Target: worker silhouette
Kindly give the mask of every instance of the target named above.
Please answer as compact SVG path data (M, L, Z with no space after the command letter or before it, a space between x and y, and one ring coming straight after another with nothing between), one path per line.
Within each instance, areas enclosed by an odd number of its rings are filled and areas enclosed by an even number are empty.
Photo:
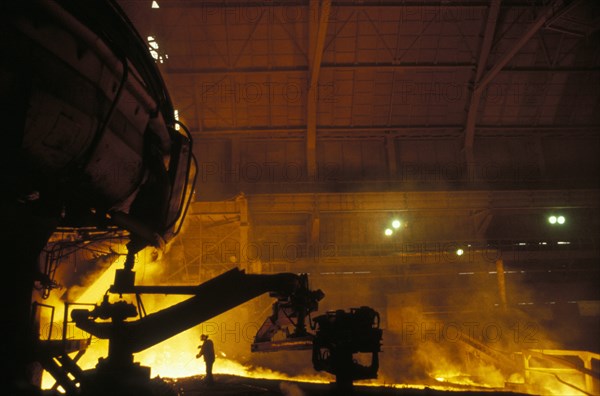
M214 345L212 341L208 337L205 333L201 335L202 344L198 346L200 350L196 356L197 358L203 357L205 362L206 370L206 375L205 380L207 384L212 385L214 382L212 371L213 365L215 360Z

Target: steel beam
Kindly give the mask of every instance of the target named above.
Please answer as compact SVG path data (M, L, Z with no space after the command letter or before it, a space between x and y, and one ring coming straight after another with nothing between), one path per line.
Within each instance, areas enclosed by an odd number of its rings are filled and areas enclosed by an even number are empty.
M389 133L385 134L385 145L387 157L387 165L389 177L393 178L397 177L397 156L395 144L394 135Z
M417 211L470 212L476 210L493 210L497 212L506 212L554 209L597 208L600 201L600 189L580 189L578 190L511 190L493 191L489 190L471 191L427 191L391 192L324 193L262 194L248 196L248 211L254 215L262 213L300 213L313 214L317 208L321 216L327 213L386 212ZM191 204L190 214L232 212L231 204L227 202L196 202Z
M463 125L398 125L364 126L334 126L316 125L320 136L359 139L365 137L383 138L387 135L409 135L414 134L415 137L428 138L422 134L436 135L459 136L464 129ZM286 126L240 128L215 128L191 131L194 139L209 139L222 138L230 136L245 136L251 138L261 139L277 137L299 139L303 137L307 128L304 124L292 127ZM480 134L488 135L519 136L533 133L540 134L566 134L570 136L574 134L593 135L597 137L600 125L540 125L536 126L526 125L506 125L502 126L488 125L478 125L475 129Z
M358 2L355 0L349 0L345 1L333 1L332 4L337 7L364 9L365 8L402 8L413 7L476 8L488 7L490 1L482 0L466 0L458 1L436 0L416 0L408 1L404 0L380 2L381 1L365 2ZM188 9L192 8L203 9L206 15L213 15L217 10L227 8L255 8L278 7L302 7L306 6L306 0L257 2L251 1L226 2L218 1L207 1L171 0L159 4L162 9L176 9L181 8ZM532 8L537 6L542 1L520 0L509 0L507 6Z
M474 89L477 91L482 91L510 61L518 52L541 28L545 26L550 19L555 15L563 12L563 10L558 8L558 5L564 2L561 0L556 0L541 13L525 32L517 41L494 65L480 80Z
M450 72L464 70L470 70L477 67L473 64L469 63L447 64L440 63L436 64L431 64L425 63L421 64L407 63L390 64L382 63L371 63L347 64L343 63L333 64L321 63L320 70L358 71L363 70L413 72L431 71L432 72ZM307 73L309 66L292 66L288 67L276 67L272 68L262 67L245 67L233 69L221 68L171 68L165 69L164 73L168 75L176 77L181 76L203 76L226 75L231 77L240 76L264 74L270 75L278 73L286 74L295 73ZM596 72L600 72L600 67L534 67L518 67L507 69L501 71L509 73L532 72L573 73Z
M309 33L308 85L307 104L306 154L307 171L309 178L313 179L316 173L317 166L316 153L317 117L318 86L319 76L325 41L328 26L330 6L331 4L330 0L323 0L319 6L319 0L310 0Z
M497 280L492 278L497 276L495 263L497 258L501 257L505 265L511 267L510 273L505 269L506 279L522 276L521 269L530 274L539 274L543 276L552 276L547 270L561 269L563 273L596 275L600 272L596 267L560 269L563 262L590 261L599 258L597 250L589 249L575 249L561 252L534 249L515 252L514 246L492 247L485 249L472 249L459 258L447 250L456 244L431 242L428 246L417 242L400 244L393 249L380 246L378 251L360 254L360 246L349 253L336 250L334 245L324 245L322 251L316 251L305 257L296 257L293 262L293 272L310 272L311 279L316 279L321 276L332 277L381 278L406 277L416 278L460 276L459 272L473 272L473 274L463 274L463 276L474 275L489 275L490 281L497 284ZM290 266L290 260L282 259L272 259L263 263L275 268ZM526 257L528 262L546 263L547 268L530 268L522 262L522 257ZM222 263L207 263L205 267L222 270ZM403 266L418 266L404 272L398 272ZM494 266L483 271L481 264L493 264ZM320 263L316 272L315 262ZM434 250L423 250L430 247Z
M245 247L248 246L249 240L249 223L248 202L246 197L242 193L236 197L236 201L240 209L240 223L239 227L240 231L239 241L240 245ZM248 253L247 249L240 249L239 265L242 269L247 270L248 268Z
M481 98L482 91L475 88L478 84L486 69L488 59L492 45L501 3L501 0L493 0L490 5L484 32L484 36L476 69L474 83L474 88L470 100L467 116L465 131L465 140L464 145L467 155L467 162L472 163L472 149L474 137L476 118Z

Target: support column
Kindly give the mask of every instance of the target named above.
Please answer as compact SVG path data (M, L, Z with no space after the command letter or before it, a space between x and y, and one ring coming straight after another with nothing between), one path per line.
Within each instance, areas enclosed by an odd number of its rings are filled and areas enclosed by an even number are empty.
M507 52L503 54L489 70L487 70L487 60L489 56L493 40L494 32L499 12L501 0L493 0L490 5L482 46L480 53L473 85L473 90L469 105L465 129L464 144L464 148L467 164L472 163L473 157L473 147L477 114L481 98L484 91L487 86L496 76L540 29L545 26L547 27L553 23L556 18L579 4L579 0L568 3L563 0L555 0L541 12L536 19Z
M248 207L248 203L247 199L244 194L240 194L236 199L240 215L240 221L239 225L240 233L239 239L240 243L240 251L239 264L240 268L244 270L248 270L248 252L249 234Z
M500 297L502 310L505 311L507 310L507 298L506 293L505 274L504 267L502 259L496 259L496 267L499 293Z
M489 8L485 27L484 34L476 70L472 88L472 93L468 107L466 123L465 129L464 146L463 146L468 175L472 174L474 158L473 149L476 120L480 102L483 91L479 88L479 82L485 72L489 55L491 50L495 30L500 9L501 0L492 0Z
M594 378L588 373L586 373L585 376L585 390L591 394L593 394L594 390ZM584 362L584 368L592 372L593 368L592 367L592 357L589 353L585 353L582 357Z
M398 176L396 152L395 143L393 135L389 134L385 134L385 144L387 155L387 160L388 176L390 180L395 180Z

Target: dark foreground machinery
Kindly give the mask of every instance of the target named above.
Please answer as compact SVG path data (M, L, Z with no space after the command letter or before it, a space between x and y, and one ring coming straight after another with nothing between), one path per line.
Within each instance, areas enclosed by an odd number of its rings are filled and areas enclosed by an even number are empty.
M377 378L378 362L382 334L377 313L368 307L327 313L310 320L311 313L317 311L319 302L325 295L321 290L310 290L306 274L281 273L277 274L248 274L235 268L197 286L135 286L132 282L135 273L128 269L118 270L111 293L136 295L139 299L140 294L188 294L190 298L165 309L145 315L134 304L121 300L111 303L107 294L104 301L91 309L73 309L70 314L76 326L95 337L109 340L108 354L91 370L72 370L65 365L65 373L54 376L58 383L72 395L90 396L109 395L152 395L169 396L177 393L165 383L150 377L150 368L134 362L133 355L265 293L275 298L272 315L259 330L252 346L253 352L309 349L313 349L313 365L316 370L328 372L336 376L336 382L340 390L349 390L355 380ZM372 354L371 366L362 366L353 360L353 354L363 352Z
M341 310L331 311L311 319L309 314L317 309L312 307L316 300L294 298L289 300L280 296L274 304L273 315L265 320L258 332L251 347L253 352L270 352L284 350L297 350L308 349L312 350L312 362L315 370L327 372L335 376L338 390L349 393L355 380L376 379L379 367L379 353L381 349L382 331L378 312L369 307L352 308L348 311ZM359 356L364 357L368 362L358 361ZM310 332L306 328L307 320L310 326ZM300 307L311 307L308 309L297 309ZM288 326L294 329L291 333ZM276 336L283 333L283 337Z
M31 386L31 365L41 360L35 345L37 333L30 320L33 286L38 285L47 292L57 286L52 271L41 271L38 262L41 253L53 235L66 230L81 237L76 243L82 245L90 241L89 236L125 239L130 255L128 263L131 267L135 253L147 246L162 247L178 233L194 188L195 169L191 138L186 128L175 119L173 106L156 64L143 40L114 0L28 0L0 2L0 116L2 120L3 153L0 157L0 215L3 244L11 253L2 263L11 275L10 287L3 287L0 298L5 303L1 323L0 355L4 356L1 377L4 394L28 394L35 391ZM48 356L56 356L56 346L42 348Z
M379 327L380 319L378 313L371 308L363 306L359 308L353 308L349 312L341 310L330 312L315 318L316 332L313 342L313 365L316 370L328 372L336 376L336 382L340 390L347 390L351 388L353 381L365 379L376 379L380 361L378 355L381 347L382 331ZM367 365L355 360L355 354L366 354L369 361Z
M351 352L378 353L380 335L358 309L345 316L337 312L311 324L309 313L314 312L323 293L309 291L306 277L293 274L249 275L235 269L197 287L135 286L133 269L136 253L149 246L160 249L179 233L195 188L196 170L191 137L185 126L176 120L169 94L146 44L114 0L31 0L0 2L0 112L4 151L0 158L1 185L0 212L4 243L12 258L3 260L4 267L11 267L11 287L0 287L4 310L0 322L4 334L0 339L3 395L38 395L42 392L31 367L41 365L52 374L68 395L169 395L163 383L149 378L150 370L134 362L132 355L268 291L276 298L275 309L257 338L256 350L269 343L271 350L316 348L315 368L335 374L343 382L368 377L352 364ZM130 302L106 300L91 310L74 310L72 317L79 327L96 337L110 340L108 354L94 370L84 371L76 363L90 340L40 340L34 316L42 305L32 301L33 286L43 289L45 298L58 286L54 278L56 263L41 269L40 255L52 237L60 232L78 236L72 245L83 245L99 238L115 238L127 245L126 266L117 273L111 295L155 293L191 295L188 300L147 316ZM284 329L289 329L283 343L272 338ZM367 334L374 337L367 352L364 339ZM341 323L353 323L351 332L342 331ZM339 337L352 338L337 344Z

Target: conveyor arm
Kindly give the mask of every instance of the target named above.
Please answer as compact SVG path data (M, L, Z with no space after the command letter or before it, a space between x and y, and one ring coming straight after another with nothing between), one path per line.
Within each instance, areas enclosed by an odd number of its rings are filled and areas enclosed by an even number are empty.
M233 269L200 285L195 289L193 297L167 308L134 321L114 320L116 313L102 312L102 305L93 311L83 310L72 311L72 316L78 327L99 338L109 338L113 345L109 353L117 351L119 355L135 353L150 347L265 293L270 292L280 299L293 299L297 297L308 304L307 310L312 311L317 309L317 302L324 296L321 291L312 292L308 290L305 276L290 273L272 274L247 274L238 269ZM104 316L113 318L112 322L97 322L93 319ZM114 304L105 306L105 311L117 308ZM311 312L303 312L303 316Z

